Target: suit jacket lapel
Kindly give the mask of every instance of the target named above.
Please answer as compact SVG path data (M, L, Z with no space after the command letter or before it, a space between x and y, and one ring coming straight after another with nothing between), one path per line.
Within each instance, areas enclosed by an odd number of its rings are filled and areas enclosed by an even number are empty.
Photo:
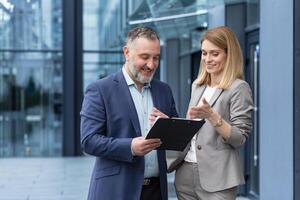
M197 86L192 86L195 87L192 92L193 92L190 102L189 107L192 106L197 106L198 102L199 104L200 99L204 92L206 87L207 86L203 85L199 87L198 88L198 84ZM191 144L191 142L189 142L185 149L181 152L179 157L183 160L188 152L190 148Z
M159 109L160 109L160 105L161 107L160 103L159 98L161 95L159 93L159 88L158 88L156 83L154 82L156 81L152 81L151 84L151 93L153 102L153 106Z
M124 98L127 100L128 104L127 109L128 107L128 113L129 115L135 130L137 136L141 136L141 131L140 127L137 113L132 97L122 71L121 71L117 73L116 76L115 80L119 89L120 94L120 98Z
M205 87L204 85L194 89L194 94L192 98L191 99L190 106L197 106L205 90L206 86ZM210 100L209 102L210 106L213 106L223 91L223 89L219 88L217 88Z
M197 106L206 88L207 87L203 85L199 87L194 89L194 94L191 99L190 106ZM217 88L210 100L209 103L212 108L213 106L223 91L223 89ZM182 156L183 155L185 156L189 150L191 145L191 143L189 143L183 152Z
M212 108L213 106L223 91L223 89L219 88L217 88L210 100L209 103Z
M191 99L190 106L197 106L198 102L199 104L200 99L203 94L205 90L206 86L199 86L201 87L196 87L193 92L193 95Z

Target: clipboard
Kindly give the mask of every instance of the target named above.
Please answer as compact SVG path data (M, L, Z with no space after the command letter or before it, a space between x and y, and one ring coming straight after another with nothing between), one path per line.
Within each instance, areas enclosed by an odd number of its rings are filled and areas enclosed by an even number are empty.
M183 151L187 145L193 137L199 130L203 125L205 122L205 120L191 120L180 118L158 118L152 127L149 131L146 137L146 139L154 138L158 138L162 140L162 145L156 149L160 150L170 150Z

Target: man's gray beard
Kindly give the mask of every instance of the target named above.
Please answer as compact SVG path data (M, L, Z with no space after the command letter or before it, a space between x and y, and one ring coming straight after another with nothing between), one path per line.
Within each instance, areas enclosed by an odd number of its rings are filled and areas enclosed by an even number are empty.
M129 64L129 69L132 74L135 78L136 80L143 84L146 84L151 82L153 78L155 71L155 69L153 73L150 77L146 77L142 75L141 74L140 72L139 74L139 70L138 72L133 64ZM148 66L144 66L141 68L145 68Z

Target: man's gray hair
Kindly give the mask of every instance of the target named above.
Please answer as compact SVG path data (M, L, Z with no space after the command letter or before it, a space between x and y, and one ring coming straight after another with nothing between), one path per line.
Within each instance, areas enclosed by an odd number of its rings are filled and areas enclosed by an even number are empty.
M135 40L139 38L145 38L151 40L159 40L159 37L157 33L152 28L146 27L136 27L128 32L126 40L126 45L128 45L134 41Z

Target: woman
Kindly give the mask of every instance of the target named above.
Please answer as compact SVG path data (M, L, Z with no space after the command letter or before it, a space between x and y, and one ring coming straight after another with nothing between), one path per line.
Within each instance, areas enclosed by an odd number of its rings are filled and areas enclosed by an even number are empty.
M194 137L191 142L186 148L169 167L169 171L176 170L175 179L175 188L179 200L185 199L189 200L193 199L212 200L218 199L227 200L235 199L237 186L244 183L243 171L239 154L239 149L245 143L252 126L251 121L251 117L253 106L251 91L248 84L243 79L243 59L241 49L235 34L227 27L222 26L208 30L201 41L201 67L197 78L192 85L192 92L189 107L187 114L187 118L194 119L201 118L207 121ZM154 115L164 116L156 113Z

